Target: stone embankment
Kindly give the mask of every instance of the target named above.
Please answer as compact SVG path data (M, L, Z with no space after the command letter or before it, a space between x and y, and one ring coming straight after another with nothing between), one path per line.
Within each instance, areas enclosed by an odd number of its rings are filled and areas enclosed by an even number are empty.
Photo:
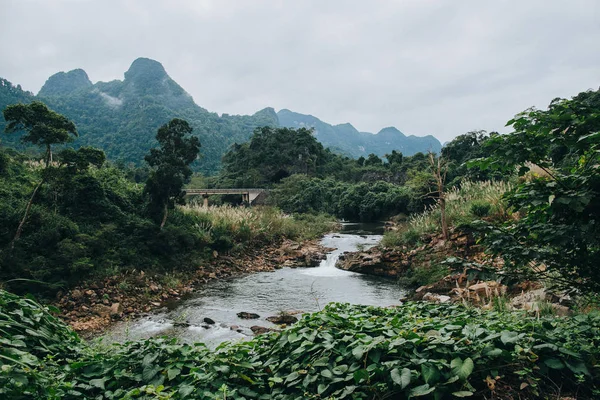
M78 332L85 336L101 333L114 322L120 320L137 318L156 309L177 301L211 281L241 276L249 273L269 271L284 267L317 267L330 250L320 245L318 240L308 241L300 243L287 240L279 244L246 251L242 254L230 255L214 253L212 259L192 270L171 274L148 274L143 271L135 271L84 283L64 293L59 293L54 304L61 310L61 317Z

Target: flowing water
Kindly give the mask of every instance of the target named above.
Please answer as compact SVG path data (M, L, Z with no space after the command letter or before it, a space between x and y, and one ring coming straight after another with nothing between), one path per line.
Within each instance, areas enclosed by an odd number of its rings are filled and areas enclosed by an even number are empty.
M246 339L252 337L251 326L277 327L264 319L282 312L300 313L317 311L330 302L346 302L356 304L386 306L397 304L405 292L395 281L336 269L335 264L341 253L374 246L381 240L381 226L348 223L343 225L341 232L326 235L321 242L325 247L335 248L317 268L285 268L270 272L262 272L210 283L169 310L160 310L149 316L133 322L117 324L107 335L111 341L125 341L160 335L176 336L187 342L204 342L212 348L226 340ZM237 313L242 311L260 314L260 319L243 320L237 317ZM211 318L216 323L211 325L205 323L204 318Z

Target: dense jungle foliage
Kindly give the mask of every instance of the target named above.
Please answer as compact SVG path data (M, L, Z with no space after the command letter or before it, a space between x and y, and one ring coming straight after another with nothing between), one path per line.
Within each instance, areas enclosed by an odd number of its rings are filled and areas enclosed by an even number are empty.
M542 278L566 292L600 292L600 274L598 270L598 260L600 256L600 90L583 92L570 99L554 99L547 110L528 109L507 123L515 130L507 135L495 135L482 146L491 156L469 163L484 170L497 170L505 173L517 170L520 178L519 183L504 196L509 207L521 215L518 219L501 225L486 223L474 224L474 230L483 236L485 245L491 253L504 259L506 272L522 277Z
M180 344L174 339L153 339L125 344L87 345L45 309L30 300L0 290L0 341L0 396L12 399L42 398L56 399L305 399L462 398L531 398L575 394L581 399L592 399L600 394L600 375L596 363L600 353L597 341L600 317L597 313L568 318L535 317L523 312L491 312L459 305L439 305L424 303L407 303L394 308L383 308L331 303L321 312L304 316L296 325L283 331L256 337L249 341L222 345L214 352L200 344Z
M218 177L207 181L215 187L272 187L271 202L287 212L295 213L324 212L347 220L376 221L402 213L406 214L423 211L424 207L433 204L434 179L430 171L430 162L426 154L418 153L407 157L394 149L382 159L375 154L354 159L333 153L316 140L313 131L303 128L297 129L264 127L256 130L248 143L233 146L223 157L223 168ZM464 162L484 154L481 146L488 138L485 132L479 131L459 136L442 150L442 155L449 163L449 177L455 185L463 179L482 180L492 177L491 173L467 171Z

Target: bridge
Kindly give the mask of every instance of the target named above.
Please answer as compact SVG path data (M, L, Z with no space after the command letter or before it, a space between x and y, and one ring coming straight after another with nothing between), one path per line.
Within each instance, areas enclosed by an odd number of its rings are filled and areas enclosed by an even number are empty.
M239 189L185 189L185 196L202 196L204 200L203 205L208 208L208 197L211 195L217 195L240 194L242 195L242 201L248 204L250 204L263 193L267 193L269 191L267 189L255 188L243 188Z

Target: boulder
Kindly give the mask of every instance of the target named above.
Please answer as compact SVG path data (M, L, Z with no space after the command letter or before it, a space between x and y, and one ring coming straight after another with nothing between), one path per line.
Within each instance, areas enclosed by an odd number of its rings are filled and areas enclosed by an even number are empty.
M241 312L237 313L237 316L242 319L257 319L261 317L259 315L255 313L244 312Z
M427 292L422 298L424 301L428 301L436 303L445 303L450 301L451 300L450 296L442 295L429 292Z
M123 310L121 304L119 303L113 303L110 307L110 315L119 315L121 314Z
M511 304L514 308L527 309L526 306L529 303L541 302L546 300L546 292L545 288L542 288L530 291L521 293L522 294L511 299Z
M256 335L258 335L274 331L273 329L257 325L255 326L250 327L251 331Z
M281 325L282 324L292 324L298 321L298 320L299 319L294 316L287 314L280 314L282 315L273 316L266 318L266 320L275 324Z
M101 317L111 316L111 307L107 306L103 304L95 304L92 308L92 312L97 315Z
M206 318L203 318L203 322L210 325L214 325L215 323L216 322L212 319L208 317L204 317Z

